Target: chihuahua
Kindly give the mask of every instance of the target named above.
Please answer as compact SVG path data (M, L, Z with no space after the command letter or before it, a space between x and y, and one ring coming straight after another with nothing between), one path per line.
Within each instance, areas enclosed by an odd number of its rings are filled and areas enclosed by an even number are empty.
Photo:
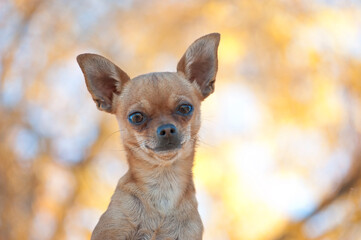
M141 75L132 79L116 65L109 60L99 55L86 53L78 56L77 61L84 75L87 87L98 109L115 115L119 124L121 135L129 166L129 170L119 181L107 210L101 217L92 234L91 240L197 240L202 239L203 229L202 221L198 212L192 170L198 131L200 127L200 106L202 101L214 91L218 62L217 52L221 34L213 33L200 38L190 45L178 63L176 72L158 72Z

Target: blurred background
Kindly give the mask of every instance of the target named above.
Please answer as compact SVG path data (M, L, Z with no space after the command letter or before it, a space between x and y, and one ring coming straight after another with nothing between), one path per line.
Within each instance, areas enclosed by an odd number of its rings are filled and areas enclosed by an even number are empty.
M219 68L215 92L202 105L203 120L194 171L199 208L205 227L204 240L291 240L295 239L350 240L361 239L361 48L361 2L357 0L249 0L201 1L79 0L1 0L0 5L0 240L88 239L100 216L106 209L119 178L128 170L115 117L97 110L85 86L84 79L75 59L78 54L86 52L98 53L111 59L132 77L151 71L175 71L177 62L190 44L196 39L210 32L220 32L222 36L219 51Z

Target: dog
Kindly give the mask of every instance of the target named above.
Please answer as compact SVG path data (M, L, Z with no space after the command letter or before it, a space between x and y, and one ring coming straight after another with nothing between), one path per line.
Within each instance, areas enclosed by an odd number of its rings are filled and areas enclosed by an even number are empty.
M218 58L217 53L220 40L220 33L211 33L198 39L190 45L178 63L176 72L157 72L141 75L132 79L122 70L109 60L99 55L87 53L78 56L77 61L84 75L87 87L98 109L115 115L118 121L129 167L128 171L119 181L108 208L101 217L92 234L91 240L197 240L202 239L203 225L197 209L198 205L195 195L192 170L198 131L201 123L200 106L204 99L214 92L216 75L218 68Z

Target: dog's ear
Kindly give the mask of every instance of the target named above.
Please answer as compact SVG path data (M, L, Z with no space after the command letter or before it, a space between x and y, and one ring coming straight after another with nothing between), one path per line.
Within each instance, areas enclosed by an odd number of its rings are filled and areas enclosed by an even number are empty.
M196 40L187 50L179 62L177 66L177 72L183 73L187 79L191 82L195 81L199 87L204 99L213 92L215 87L214 85L217 71L218 67L218 62L217 51L220 39L220 33L213 33L204 36Z
M99 110L105 111L111 113L115 112L113 105L113 99L114 95L119 95L125 83L130 79L129 76L113 63L109 60L99 55L86 53L81 55L77 56L77 61L84 75L86 81L86 85L91 95Z

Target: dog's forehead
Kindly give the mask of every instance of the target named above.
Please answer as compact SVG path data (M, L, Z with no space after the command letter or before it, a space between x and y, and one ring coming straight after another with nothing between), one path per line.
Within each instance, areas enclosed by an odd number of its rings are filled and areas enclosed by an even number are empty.
M191 101L194 97L195 90L191 83L177 74L177 73L164 72L162 73L151 73L139 76L129 81L123 90L123 92L120 97L120 101L127 106L129 106L138 103L144 103L148 102L150 104L162 104L166 105L167 103L179 100L187 100ZM178 99L180 98L186 98L184 99Z

